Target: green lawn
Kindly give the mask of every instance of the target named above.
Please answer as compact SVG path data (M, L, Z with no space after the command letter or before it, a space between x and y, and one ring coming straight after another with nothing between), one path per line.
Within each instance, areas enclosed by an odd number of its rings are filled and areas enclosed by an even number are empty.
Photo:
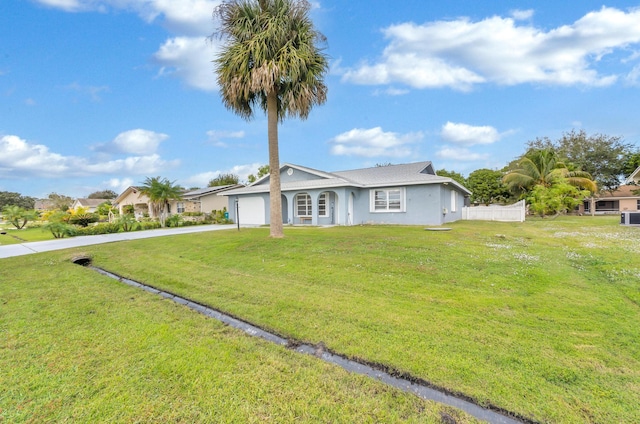
M554 220L533 219L523 223L457 222L449 232L429 232L420 227L379 227L287 228L285 240L268 239L268 229L217 232L134 241L91 247L81 251L92 254L96 265L137 280L195 299L297 340L313 343L323 342L329 349L349 356L381 364L473 398L480 403L500 407L539 422L640 422L640 245L640 228L619 227L617 217L565 217ZM104 277L90 275L90 271L61 262L79 251L0 261L2 286L10 274L7 268L25 268L20 281L28 281L40 273L38 290L48 290L48 273L62 274L75 282L80 274L94 285ZM133 291L105 281L108 295L95 291L96 316L109 315L109 297L128 299ZM251 341L255 349L268 349L300 366L312 360ZM2 315L2 328L15 329L13 311ZM174 324L150 312L155 324L172 331ZM176 308L161 300L147 301L172 312ZM380 421L377 417L355 415L350 421ZM396 413L396 405L379 405L389 413ZM50 261L53 266L37 267L38 261ZM413 411L433 411L431 404ZM147 299L150 295L141 293L130 296ZM390 421L399 420L404 413L398 412ZM415 405L418 400L402 400ZM93 392L85 396L101 397Z
M0 225L1 232L6 232L6 234L0 234L0 246L3 245L13 244L36 241L53 240L54 238L51 232L47 230L43 230L42 228L27 228L19 230L7 223Z

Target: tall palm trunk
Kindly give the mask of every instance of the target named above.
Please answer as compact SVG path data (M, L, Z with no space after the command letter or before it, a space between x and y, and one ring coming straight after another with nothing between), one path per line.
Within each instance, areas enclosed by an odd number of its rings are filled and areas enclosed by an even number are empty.
M277 99L277 94L275 90L271 90L267 95L268 138L270 175L270 237L277 238L284 237L283 230L281 192L279 155L278 138L278 122Z

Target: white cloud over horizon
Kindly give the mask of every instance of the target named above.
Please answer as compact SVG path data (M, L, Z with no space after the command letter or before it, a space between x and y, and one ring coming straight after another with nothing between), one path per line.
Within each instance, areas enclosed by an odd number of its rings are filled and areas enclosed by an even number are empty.
M491 144L497 141L501 138L501 134L493 126L474 126L462 123L454 123L449 121L443 125L440 133L443 140L458 145L470 146L480 144Z
M332 145L330 152L334 155L371 157L386 157L399 158L411 156L415 151L412 145L422 140L424 135L420 132L415 132L404 134L383 131L381 127L375 127L370 129L365 129L357 128L338 135L330 141Z
M134 156L130 156L123 158L100 161L92 161L86 158L78 156L65 156L51 151L47 146L40 144L33 144L15 135L5 135L0 138L0 176L5 178L26 177L67 178L83 176L116 174L121 173L139 175L159 172L179 165L179 160L166 161L157 154Z
M250 164L238 165L226 170L219 170L201 173L179 180L180 184L186 187L205 187L208 185L209 181L217 177L222 174L233 174L238 176L240 182L247 181L250 174L256 175L260 166L265 165L260 163L254 163Z
M368 85L385 85L399 83L418 89L448 87L463 91L471 90L475 85L489 83L509 86L523 84L606 86L613 84L621 77L617 74L601 75L595 67L602 57L640 43L640 8L626 11L603 6L600 10L588 13L572 24L546 30L518 22L533 17L533 11L512 11L513 17L494 16L475 22L465 17L449 21L435 21L420 25L409 22L389 26L382 31L389 42L378 61L344 70L342 80L350 83Z

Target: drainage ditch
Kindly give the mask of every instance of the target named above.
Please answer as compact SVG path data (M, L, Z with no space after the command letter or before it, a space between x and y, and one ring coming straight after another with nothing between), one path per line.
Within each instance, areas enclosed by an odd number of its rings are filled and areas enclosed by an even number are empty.
M522 417L514 417L513 413L495 408L487 408L478 405L468 398L434 387L425 381L411 376L406 376L380 365L358 362L327 350L323 344L315 345L305 344L285 338L265 330L259 327L207 306L199 303L130 279L125 278L101 268L93 266L90 256L78 256L71 259L73 263L87 267L103 275L117 280L123 283L166 298L233 327L241 330L248 334L294 350L300 353L315 356L327 362L341 367L347 371L367 376L409 393L412 393L423 399L429 400L460 409L476 418L495 424L534 424L535 422Z

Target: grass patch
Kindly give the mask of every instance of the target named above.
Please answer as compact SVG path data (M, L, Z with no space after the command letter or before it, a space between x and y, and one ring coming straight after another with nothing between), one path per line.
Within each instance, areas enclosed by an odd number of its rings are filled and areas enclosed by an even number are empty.
M6 234L0 234L0 246L5 245L36 241L53 240L54 238L50 231L35 227L31 228L26 228L19 230L9 226L8 222L6 225L1 226L2 232L6 232Z
M49 253L1 260L0 272L0 374L0 422L294 422L440 422L442 417L452 417L460 423L477 422L459 411L416 398L360 376L353 375L317 360L253 338L169 301L127 286L70 263L68 253Z
M323 342L331 350L385 365L472 397L482 404L492 404L542 422L632 422L640 420L640 344L640 263L637 244L640 228L619 227L616 217L578 217L510 223L457 222L451 232L428 232L419 227L345 227L290 230L284 240L270 240L267 229L222 232L132 242L92 248L96 263L119 273L200 301L242 317L278 333L311 343Z

